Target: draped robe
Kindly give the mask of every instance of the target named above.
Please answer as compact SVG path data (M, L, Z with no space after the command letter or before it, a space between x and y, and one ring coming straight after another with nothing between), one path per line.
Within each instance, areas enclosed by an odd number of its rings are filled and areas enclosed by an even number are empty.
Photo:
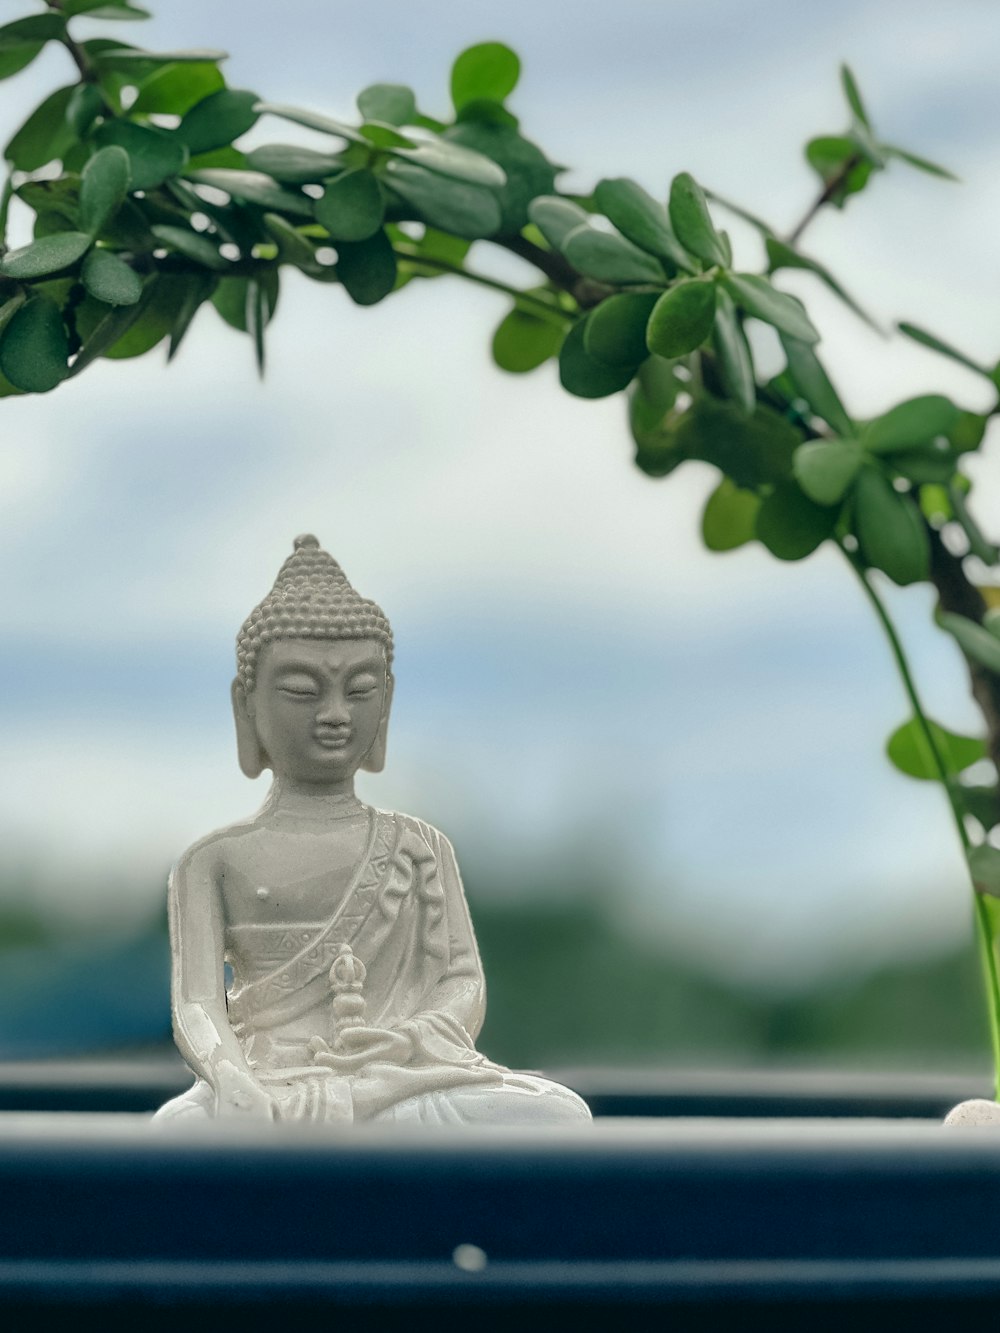
M281 1119L337 1121L384 1119L453 1122L567 1121L590 1118L585 1104L572 1092L540 1076L514 1072L487 1060L474 1046L485 1013L485 981L451 844L435 828L406 815L370 810L367 845L340 905L325 922L279 926L260 924L227 925L225 933L226 958L235 978L227 996L229 1019L255 1079L273 1096ZM391 1031L405 1039L406 1055L388 1060L375 1058L355 1072L344 1073L323 1064L324 1053L338 1050L330 968L345 944L364 965L364 1027ZM192 1090L162 1107L158 1118L214 1113L214 1093L201 1078ZM245 878L238 871L226 869L226 877Z

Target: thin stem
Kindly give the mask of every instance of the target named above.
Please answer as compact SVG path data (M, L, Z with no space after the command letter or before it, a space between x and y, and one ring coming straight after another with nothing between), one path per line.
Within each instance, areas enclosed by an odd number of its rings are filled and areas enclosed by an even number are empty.
M959 786L943 755L919 696L900 638L885 606L869 579L861 562L841 544L840 548L856 574L883 628L915 718L928 747L939 779L946 791L963 851L967 857L971 847L964 820L964 811ZM987 1002L994 1067L994 1095L1000 1102L1000 977L987 908L980 894L973 885L974 916L979 956L987 994Z
M832 200L839 188L843 185L850 173L863 159L858 155L853 155L844 161L839 169L831 178L797 224L787 236L786 243L790 248L795 248L805 230L819 212Z
M571 313L530 294L496 280L435 257L424 256L417 253L397 248L397 257L414 266L430 269L438 273L455 275L477 284L505 294L512 298L518 306L530 308L533 312L561 326L572 317Z
M5 179L0 196L0 255L5 254L7 247L6 235L10 205L13 197L13 183L12 178L9 174Z

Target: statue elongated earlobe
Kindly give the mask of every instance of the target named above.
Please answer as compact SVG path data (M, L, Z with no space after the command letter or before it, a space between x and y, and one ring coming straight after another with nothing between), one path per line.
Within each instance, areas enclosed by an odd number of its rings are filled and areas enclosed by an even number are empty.
M367 772L380 772L385 768L389 716L392 699L394 681L390 673L387 679L386 692L382 715L376 737L369 751L359 766Z
M234 679L231 689L231 693L236 730L238 761L242 772L249 778L256 778L270 764L261 747L253 718L249 709L246 694L238 679Z

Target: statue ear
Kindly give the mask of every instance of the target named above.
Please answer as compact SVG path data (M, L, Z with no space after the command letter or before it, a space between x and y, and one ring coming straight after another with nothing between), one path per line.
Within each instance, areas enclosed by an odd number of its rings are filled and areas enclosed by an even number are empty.
M376 737L370 750L362 761L360 767L369 772L381 772L385 766L388 724L393 692L394 680L390 673L387 677L386 690L381 719Z
M260 744L253 716L245 690L237 678L233 680L231 693L236 730L238 759L241 770L248 778L256 778L270 764Z

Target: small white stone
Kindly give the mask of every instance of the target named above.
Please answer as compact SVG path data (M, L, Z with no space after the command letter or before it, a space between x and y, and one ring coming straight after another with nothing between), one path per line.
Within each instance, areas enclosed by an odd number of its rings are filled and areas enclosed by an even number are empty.
M946 1127L989 1127L1000 1128L1000 1105L996 1102L984 1099L972 1099L959 1104L950 1111L943 1122Z
M258 899L263 900L261 901L268 899L270 895L270 891L265 887L259 887L256 892Z

